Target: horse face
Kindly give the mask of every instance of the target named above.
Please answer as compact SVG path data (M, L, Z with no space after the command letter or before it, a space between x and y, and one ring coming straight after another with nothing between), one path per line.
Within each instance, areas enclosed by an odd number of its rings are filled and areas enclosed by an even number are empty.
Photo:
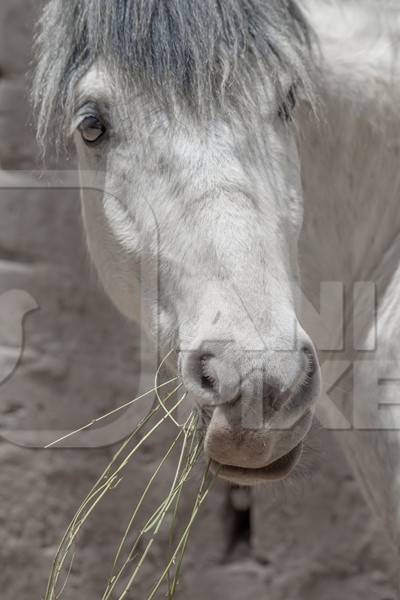
M216 117L201 125L182 110L173 118L142 94L119 97L103 69L96 65L79 83L77 111L74 119L83 190L83 211L89 247L106 290L126 316L139 321L156 336L166 354L171 347L176 351L178 367L190 397L202 409L207 425L204 449L221 476L239 483L250 484L286 476L300 457L303 440L310 427L319 384L319 370L314 347L297 320L298 286L297 247L302 221L302 200L299 160L290 106L279 106L272 90L262 90L262 111L252 120Z

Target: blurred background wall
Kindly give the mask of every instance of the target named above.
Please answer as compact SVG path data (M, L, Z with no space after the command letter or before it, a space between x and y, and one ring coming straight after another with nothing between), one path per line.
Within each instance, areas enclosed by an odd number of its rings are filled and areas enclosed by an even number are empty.
M138 331L119 316L99 289L86 253L80 222L80 209L76 191L4 189L0 190L0 328L0 416L0 596L2 600L41 600L58 542L75 510L111 457L114 448L44 450L17 445L16 440L24 440L24 432L74 428L132 398L138 390ZM338 600L394 600L395 596L391 581L396 568L391 549L371 515L331 433L315 429L300 475L293 483L260 488L240 496L228 486L218 482L194 530L184 566L180 598L194 600ZM41 3L31 0L2 0L0 7L0 168L7 171L36 169L41 166L35 143L28 97L33 28ZM99 600L115 549L144 480L161 456L172 426L168 424L147 444L132 467L127 481L102 503L80 539L79 549L64 597L68 599ZM160 568L165 550L165 539L151 553L151 560L132 599L144 600L146 583ZM30 311L36 302L38 309L25 315L23 353L16 369L12 369L17 350L13 346L20 312ZM152 496L154 501L172 472L172 463ZM74 166L72 159L61 166L70 169ZM46 168L55 168L51 155ZM19 289L27 295L12 295Z

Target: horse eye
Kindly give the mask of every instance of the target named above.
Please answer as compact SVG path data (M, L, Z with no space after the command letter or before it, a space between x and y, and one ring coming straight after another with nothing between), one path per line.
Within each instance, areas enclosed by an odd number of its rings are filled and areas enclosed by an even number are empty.
M87 116L81 123L78 128L84 142L89 145L94 144L100 140L106 132L106 128L103 122L98 118L94 116Z
M292 120L295 108L297 103L296 90L296 85L292 85L287 95L285 101L281 105L278 111L278 115L281 120L285 122L288 122Z

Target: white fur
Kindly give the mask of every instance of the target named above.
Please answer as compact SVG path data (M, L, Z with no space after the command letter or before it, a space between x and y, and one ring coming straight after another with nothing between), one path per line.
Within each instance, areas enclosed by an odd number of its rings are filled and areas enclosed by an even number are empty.
M175 343L191 349L203 337L229 334L247 348L260 349L260 338L266 346L293 343L296 318L297 240L302 224L303 203L294 128L284 128L277 118L272 91L264 97L265 114L258 122L258 136L266 141L255 161L252 129L215 122L204 132L183 114L173 123L139 96L131 98L126 115L119 114L103 68L98 64L80 82L80 96L106 95L115 131L106 151L85 148L76 133L83 187L93 185L83 173L97 170L96 186L105 186L104 198L93 192L83 192L83 209L89 245L105 288L126 316L140 321L153 332L166 352ZM371 369L368 359L391 360L393 371L400 354L399 266L400 250L397 237L400 226L399 193L399 136L398 101L400 93L397 48L400 32L400 12L395 3L309 0L303 2L320 41L323 60L319 85L323 118L318 122L303 109L300 113L300 150L305 198L305 221L301 243L300 263L306 297L318 307L320 282L341 281L347 286L346 347L342 353L321 353L321 361L327 364L326 377L336 360L365 361L366 379ZM397 426L397 431L347 431L337 433L373 507L383 520L398 549L400 546L400 407L391 406L370 415L374 399L367 399L358 409L373 426ZM351 296L354 282L371 280L379 286L378 351L370 356L353 351ZM351 415L354 390L350 376L338 386L333 396L344 414ZM398 402L398 388L389 385L382 390L380 402ZM145 258L145 268L138 277L138 256ZM372 336L373 323L364 323L365 337ZM160 290L155 286L158 267L162 276ZM220 315L217 328L210 328L216 315ZM400 375L389 370L384 377ZM332 328L332 341L339 334ZM136 301L145 294L145 304Z
M398 334L400 322L400 247L398 235L400 230L400 179L399 174L400 124L398 113L400 90L400 71L398 57L400 34L400 8L397 2L322 2L318 0L307 0L308 14L319 36L324 61L323 76L320 85L324 109L323 122L317 125L306 117L303 123L302 148L304 186L306 190L306 214L301 249L301 260L307 297L318 306L320 281L340 281L346 285L345 350L340 353L321 353L321 359L328 366L323 370L328 380L338 360L356 361L356 365L334 389L331 397L352 422L354 417L370 430L341 431L337 434L348 458L360 480L367 497L399 551L400 548L400 387L397 381L380 386L378 397L369 377L378 363L381 378L398 380L400 376L400 340ZM373 281L377 290L377 329L376 352L356 352L353 347L352 335L354 320L364 317L353 303L353 287L355 282ZM375 325L368 316L364 320L364 334L366 339L375 337ZM357 378L365 376L366 386L358 392L351 377L355 370ZM331 332L333 339L341 333L337 328Z

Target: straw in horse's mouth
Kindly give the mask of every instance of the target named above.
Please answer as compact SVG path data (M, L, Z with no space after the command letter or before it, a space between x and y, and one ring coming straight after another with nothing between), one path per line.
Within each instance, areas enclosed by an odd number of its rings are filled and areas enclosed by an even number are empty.
M211 462L210 469L214 472L221 478L226 480L244 485L252 485L263 482L280 480L286 478L298 462L301 456L303 448L303 442L301 442L287 454L274 461L265 467L252 469L225 464L221 464L213 460Z

